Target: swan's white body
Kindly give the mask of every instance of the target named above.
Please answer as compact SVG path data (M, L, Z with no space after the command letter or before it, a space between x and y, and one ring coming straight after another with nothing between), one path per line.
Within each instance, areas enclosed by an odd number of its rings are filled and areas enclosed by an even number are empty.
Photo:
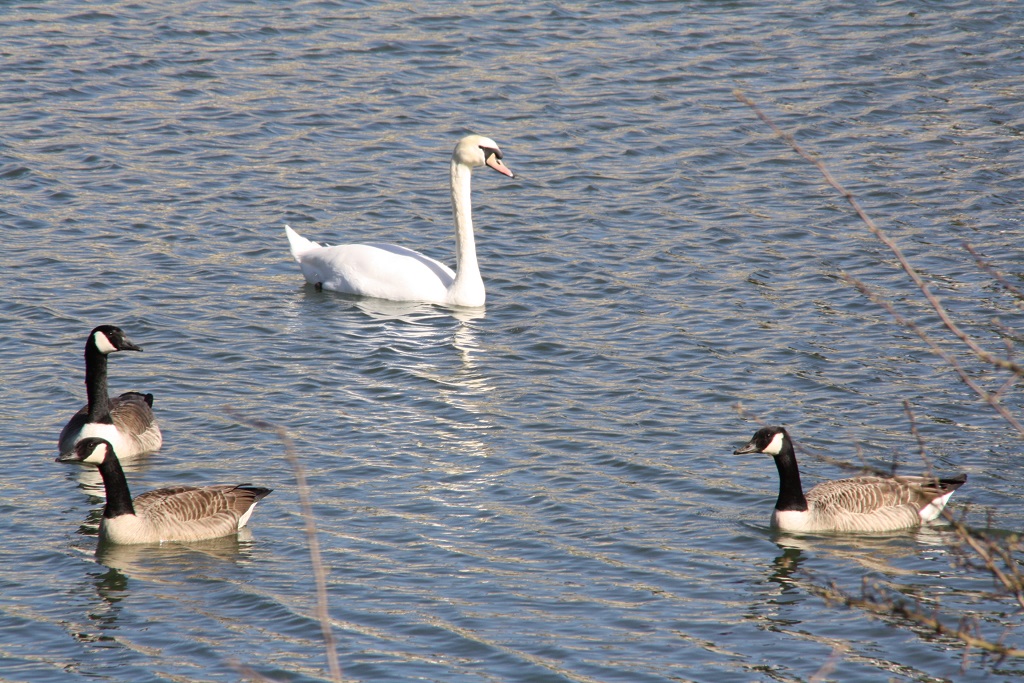
M484 306L486 294L477 259L472 222L471 191L471 169L486 165L509 177L515 176L501 161L502 155L494 140L472 134L462 139L455 148L451 162L451 193L456 231L456 250L457 272L433 259L408 248L390 244L356 244L325 246L302 237L289 226L285 226L292 254L308 282L329 290L362 296L399 301L418 301L468 307Z
M448 304L448 291L457 276L449 267L414 250L390 244L352 244L333 246L324 246L302 237L289 226L285 227L292 252L307 281L329 290L376 298L400 301L417 300ZM482 278L479 286L483 294Z

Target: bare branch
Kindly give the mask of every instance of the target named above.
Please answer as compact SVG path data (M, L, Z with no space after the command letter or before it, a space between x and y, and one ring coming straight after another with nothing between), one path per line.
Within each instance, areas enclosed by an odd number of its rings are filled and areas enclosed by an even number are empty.
M260 420L246 418L233 408L226 407L225 411L235 419L256 429L274 433L283 444L285 449L285 456L292 468L296 479L297 489L309 549L316 588L317 599L316 614L321 626L331 678L335 683L342 683L342 673L328 610L328 598L326 582L326 570L322 560L315 520L310 500L310 489L306 478L305 469L297 454L293 440L286 429L278 425ZM258 674L260 680L270 680Z
M998 394L989 392L974 381L954 356L943 349L916 323L906 318L895 309L891 304L876 294L862 282L851 276L844 273L844 278L858 289L861 293L878 306L882 307L900 324L912 331L929 346L935 354L939 356L954 369L961 381L974 391L1020 433L1024 436L1024 426L1005 406L1000 403Z
M929 464L929 460L927 455L927 451L924 440L917 428L917 422L910 403L907 399L903 399L903 405L904 411L907 416L911 433L914 437L918 445L919 455L924 463Z
M1020 541L1018 537L1011 537L1005 545L975 531L956 519L950 511L943 509L942 517L949 523L960 540L967 544L982 561L984 567L1002 587L1005 593L1009 595L1024 609L1024 576L1021 572L1019 563L1012 553L1020 551Z
M1024 301L1024 291L1011 284L1003 274L982 258L970 244L965 242L962 246L971 254L979 268L992 277L1007 291L1015 297Z
M994 391L988 391L970 375L962 363L919 324L902 315L893 305L856 278L844 273L843 277L873 303L884 309L901 325L914 333L957 374L958 378L1024 436L1024 424L1002 404L1001 400L1024 378L1024 366L1016 361L1014 339L1018 336L996 320L994 324L1004 343L1005 356L999 357L983 348L954 321L950 313L907 259L896 243L883 232L866 213L852 193L839 183L822 161L813 157L797 143L794 137L781 129L751 100L739 91L733 91L738 100L744 103L800 156L818 169L828 184L843 196L872 234L891 251L902 269L918 288L941 322L979 361L1012 374ZM972 649L992 655L998 660L1024 657L1024 649L1005 645L1006 632L997 640L984 636L980 620L962 616L955 627L943 622L938 608L926 610L903 599L898 587L868 587L866 582L859 599L832 585L824 589L812 587L830 601L857 608L873 615L907 620L938 635L957 639L964 644L964 663ZM961 566L972 571L983 571L994 579L995 589L988 597L994 600L1011 599L1024 610L1024 572L1020 558L1024 546L1019 535L1005 537L995 536L970 528L947 507L941 513L958 540L953 547ZM973 257L978 267L997 281L1004 291L1024 302L1024 292L978 254L968 243L965 248ZM904 407L922 459L927 463L927 449L919 432L909 402L904 401ZM838 461L819 455L821 459L842 466ZM878 468L871 468L878 474L886 474ZM991 513L987 525L992 526Z
M867 228L893 253L904 272L909 276L922 293L944 325L980 359L995 366L1010 370L1020 377L1024 377L1024 367L1010 361L998 358L986 351L958 326L949 313L904 255L902 251L894 241L877 226L864 210L853 194L837 181L822 161L809 154L796 140L793 136L776 125L755 103L739 90L735 90L734 95L738 100L750 107L757 116L788 144L800 156L816 167L828 183L844 197Z
M894 600L875 591L866 590L864 596L860 598L854 597L832 584L821 591L822 597L828 601L859 609L873 615L882 617L891 616L908 620L919 625L940 636L954 638L973 648L997 655L1002 658L1008 657L1019 658L1024 657L1024 649L1010 647L1002 643L985 638L962 622L955 628L946 625L935 615L926 613L918 606L911 606L899 599Z
M828 680L828 676L832 673L845 653L845 649L836 646L830 656L812 676L809 680L809 683L819 683Z

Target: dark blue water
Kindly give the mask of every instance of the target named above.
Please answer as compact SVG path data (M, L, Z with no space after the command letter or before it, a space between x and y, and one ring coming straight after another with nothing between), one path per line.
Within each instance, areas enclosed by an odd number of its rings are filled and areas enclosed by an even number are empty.
M237 415L271 421L290 430L307 473L328 576L329 614L347 681L536 682L1012 680L1022 665L967 659L956 641L824 602L820 591L832 581L858 595L863 580L885 582L949 616L976 616L985 635L1022 645L1012 602L987 596L992 579L961 564L943 528L872 538L778 538L767 528L777 480L768 458L730 455L763 422L781 423L815 453L923 470L905 399L935 470L970 474L954 508L975 524L1013 532L1022 528L1020 436L916 336L842 277L853 275L922 326L986 391L1000 388L1008 375L971 359L840 195L732 95L739 88L825 162L900 247L967 333L995 354L1021 330L1020 306L963 249L967 241L1020 287L1024 174L1021 36L1024 10L1013 3L799 3L413 4L335 3L5 3L0 11L0 220L6 240L0 253L4 460L0 578L0 678L12 681L237 681L244 665L276 680L323 681L328 675L294 474L275 436L246 426ZM257 509L248 533L199 545L96 550L99 495L94 472L53 463L60 426L85 400L81 351L88 329L104 321L120 324L145 352L111 358L111 389L154 392L165 448L127 468L135 493L170 483L253 482L276 489ZM307 287L288 252L283 223L319 241L395 241L452 264L454 245L446 162L456 140L471 131L495 138L518 179L477 173L473 213L489 306L480 312L357 300ZM805 454L804 483L842 476L842 470ZM1021 397L1008 389L1002 403L1020 418Z

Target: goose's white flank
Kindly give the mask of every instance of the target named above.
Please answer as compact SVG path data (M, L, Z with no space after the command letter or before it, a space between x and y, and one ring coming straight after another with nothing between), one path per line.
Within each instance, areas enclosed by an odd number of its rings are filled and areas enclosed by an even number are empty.
M471 134L462 139L454 149L450 167L451 196L456 230L456 272L442 263L413 250L392 244L350 244L334 246L324 246L302 237L289 226L285 226L292 254L308 282L324 289L362 296L398 301L415 301L463 307L480 307L485 304L486 294L477 259L472 219L471 194L471 175L474 168L486 166L510 178L515 175L504 163L502 153L493 139Z
M162 444L162 435L152 410L153 395L136 392L127 392L113 398L108 395L107 370L109 354L122 351L142 351L142 348L131 342L121 328L111 325L101 325L91 331L86 341L84 354L86 373L87 404L70 419L61 431L58 442L59 453L66 454L72 451L79 440L89 437L103 438L111 442L118 453L127 458L158 450Z
M780 480L779 494L771 520L772 526L785 532L882 532L914 527L938 517L952 493L966 482L966 474L940 479L929 477L901 476L894 477L864 476L824 482L815 486L804 495L792 441L784 427L766 427L757 431L746 445L736 450L734 454L761 453L771 455L775 461Z
M106 502L99 528L100 541L115 544L143 544L176 541L199 541L233 534L246 525L257 502L269 494L271 489L247 485L175 486L149 491L132 499L124 473L111 444L106 440L91 437L80 440L72 452L59 457L58 461L91 463L98 466L106 491Z

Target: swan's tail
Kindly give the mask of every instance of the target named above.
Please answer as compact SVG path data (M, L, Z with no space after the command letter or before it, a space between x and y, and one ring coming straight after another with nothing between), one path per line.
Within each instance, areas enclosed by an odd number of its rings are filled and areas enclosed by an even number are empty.
M312 249L320 247L321 245L305 238L301 236L286 224L285 229L290 245L290 249L294 259L298 262L304 253Z

